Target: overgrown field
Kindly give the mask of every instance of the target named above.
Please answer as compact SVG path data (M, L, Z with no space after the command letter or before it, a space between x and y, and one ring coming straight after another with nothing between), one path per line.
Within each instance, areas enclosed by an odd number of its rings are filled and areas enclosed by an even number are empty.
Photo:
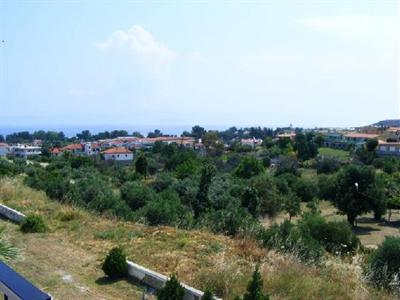
M49 230L45 233L29 234L22 234L17 225L4 220L0 220L0 226L6 226L5 232L10 243L17 247L20 253L18 258L9 262L14 268L57 299L140 299L142 287L135 282L119 281L111 282L105 278L100 266L108 250L117 245L121 245L125 250L129 259L161 273L167 274L176 273L181 281L200 289L211 288L224 299L233 299L236 295L243 294L248 280L257 262L261 263L265 291L274 299L392 299L387 293L372 288L364 284L361 277L360 258L357 256L344 261L337 258L330 259L321 266L312 266L306 265L293 258L259 247L257 243L249 239L233 238L197 230L187 231L171 227L152 227L105 217L97 216L84 210L49 200L44 192L34 190L24 185L20 176L13 179L3 178L0 182L0 202L17 209L26 214L38 214L44 217Z

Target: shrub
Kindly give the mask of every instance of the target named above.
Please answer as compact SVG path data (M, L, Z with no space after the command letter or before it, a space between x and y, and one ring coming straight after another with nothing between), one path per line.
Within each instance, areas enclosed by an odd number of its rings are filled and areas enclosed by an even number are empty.
M371 254L368 260L367 267L366 269L369 280L373 283L378 286L395 289L399 289L400 287L399 283L400 277L400 237L386 237L384 241L378 248L378 249Z
M259 160L254 157L250 156L246 156L240 163L235 172L235 175L242 178L250 178L259 174L263 172L264 168L262 164Z
M253 273L252 278L249 282L247 288L247 290L243 298L243 300L268 300L269 296L268 295L264 295L262 290L263 288L263 283L260 272L259 273L259 268L258 265Z
M144 206L148 202L155 198L154 191L140 182L132 181L134 182L128 181L121 188L121 197L134 211Z
M48 229L47 228L41 216L37 215L30 215L25 218L22 222L20 226L20 230L25 233L40 233L44 232Z
M103 261L102 269L106 275L113 279L119 278L123 277L127 275L128 268L126 260L126 256L122 248L118 247L113 247L110 251L106 257L104 263Z
M336 222L328 222L320 215L305 215L301 221L299 226L302 230L306 232L313 238L319 242L329 252L336 254L346 254L352 252L356 250L359 244L359 240L353 232L350 225L346 221Z
M158 300L182 300L184 295L184 289L180 283L179 282L175 275L172 275L166 282L164 287L157 291L156 295Z
M201 299L202 300L213 300L214 298L213 294L210 289L207 288L204 293Z
M318 193L318 189L317 185L313 182L309 180L304 179L300 179L294 184L293 188L295 192L302 201L307 202L312 201L314 197L316 197Z
M315 167L317 171L317 174L330 174L336 172L340 167L340 161L335 158L331 157L324 157L320 158L317 158L315 163Z

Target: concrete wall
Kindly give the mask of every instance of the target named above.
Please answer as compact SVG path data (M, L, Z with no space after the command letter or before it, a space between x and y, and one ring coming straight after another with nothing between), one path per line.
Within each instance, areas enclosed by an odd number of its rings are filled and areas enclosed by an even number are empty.
M165 283L168 279L168 277L143 267L130 261L127 261L128 267L128 272L130 276L135 278L146 284L152 288L159 289L164 286ZM200 300L203 295L203 292L187 285L182 283L185 290L184 300ZM215 298L217 300L221 299Z
M23 214L15 210L4 205L0 204L0 215L17 223L18 223L22 222L25 218L26 216Z

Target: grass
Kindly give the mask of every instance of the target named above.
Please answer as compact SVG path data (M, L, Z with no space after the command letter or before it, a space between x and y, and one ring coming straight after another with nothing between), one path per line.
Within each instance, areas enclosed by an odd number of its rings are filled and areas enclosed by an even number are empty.
M319 151L319 155L323 156L332 157L336 158L343 161L346 161L350 159L350 154L348 151L337 149L329 148L325 147L321 147L318 151Z
M105 256L112 247L119 245L125 249L128 259L166 275L176 273L179 279L188 284L199 289L210 287L220 296L228 300L244 293L248 281L256 263L261 263L266 292L276 299L389 299L388 295L364 285L360 279L357 265L341 263L318 267L307 266L290 257L281 255L260 247L254 240L239 238L233 239L225 236L212 234L206 231L187 231L169 227L150 227L94 215L84 210L64 205L48 199L44 193L33 190L23 184L20 179L0 179L0 202L15 208L26 214L39 214L45 219L49 229L46 233L22 234L16 224L0 220L0 225L5 225L5 232L11 242L21 253L18 259L10 262L14 268L57 299L140 299L142 286L130 281L108 281L101 270L101 264Z

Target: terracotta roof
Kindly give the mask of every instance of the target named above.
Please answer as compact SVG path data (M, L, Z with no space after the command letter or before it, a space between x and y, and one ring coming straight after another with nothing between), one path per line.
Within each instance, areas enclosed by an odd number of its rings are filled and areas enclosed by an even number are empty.
M349 133L344 135L345 137L354 138L360 138L373 139L378 137L378 135L376 134L357 133Z
M53 154L57 154L61 153L61 150L58 148L53 148L51 152Z
M114 147L116 148L111 148L101 152L104 154L126 154L131 153L133 152L129 150L124 147Z
M66 146L62 148L61 147L61 151L67 151L78 150L82 150L82 145L80 144L71 144Z
M6 143L0 143L0 147L7 147L10 146Z

